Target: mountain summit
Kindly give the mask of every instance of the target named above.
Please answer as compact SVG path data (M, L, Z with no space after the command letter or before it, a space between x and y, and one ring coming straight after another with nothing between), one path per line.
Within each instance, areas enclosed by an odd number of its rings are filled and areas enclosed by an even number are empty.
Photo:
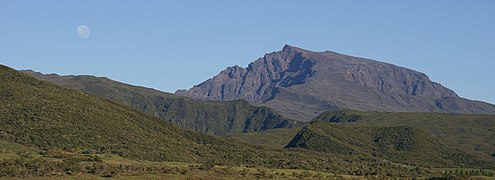
M425 74L409 69L390 64L368 59L350 56L329 51L321 52L313 52L289 45L285 45L281 51L273 52L251 63L245 68L237 66L229 67L221 72L216 76L188 90L178 90L175 94L205 100L227 100L244 99L254 104L271 107L288 117L303 121L307 121L324 111L332 109L351 109L367 111L445 112L454 113L485 114L495 114L495 105L477 101L468 100L460 97L453 91L431 80Z

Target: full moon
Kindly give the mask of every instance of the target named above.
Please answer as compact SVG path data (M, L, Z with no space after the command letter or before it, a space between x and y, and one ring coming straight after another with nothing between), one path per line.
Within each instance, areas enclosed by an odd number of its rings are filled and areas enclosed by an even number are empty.
M79 37L83 39L87 39L90 35L90 30L88 26L84 25L79 25L77 28L77 33Z

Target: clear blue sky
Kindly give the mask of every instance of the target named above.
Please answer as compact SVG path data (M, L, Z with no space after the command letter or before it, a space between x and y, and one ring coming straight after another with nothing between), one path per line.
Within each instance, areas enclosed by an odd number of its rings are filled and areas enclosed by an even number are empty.
M116 80L172 92L180 88L188 88L213 76L228 66L237 65L243 66L269 52L280 50L285 43L315 51L330 50L346 54L374 59L406 67L426 73L433 80L454 90L463 97L495 103L495 0L460 1L433 0L417 1L303 1L278 0L236 1L232 0L218 1L137 1L110 0L78 1L1 0L0 5L0 63L18 69L31 69L45 73L72 74L87 74L109 77ZM87 39L78 38L76 27L84 23L90 28L91 34Z

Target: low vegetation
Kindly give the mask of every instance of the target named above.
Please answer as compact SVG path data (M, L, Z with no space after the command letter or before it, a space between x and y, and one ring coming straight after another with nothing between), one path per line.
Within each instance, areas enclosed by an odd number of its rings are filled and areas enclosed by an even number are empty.
M486 169L476 169L454 168L430 169L423 168L416 166L410 166L398 165L404 167L398 172L396 168L388 169L386 167L394 163L385 163L384 166L359 166L347 167L348 171L342 174L329 172L300 169L235 166L224 166L216 165L212 161L203 164L191 163L138 161L128 159L112 154L78 154L60 151L50 151L39 156L34 152L25 152L19 151L16 156L6 159L0 160L0 177L17 177L39 179L65 179L69 178L80 179L102 179L106 178L125 179L161 179L165 178L184 179L197 179L201 178L212 179L224 178L229 179L344 179L380 179L391 176L398 177L435 178L465 178L474 176L481 177L493 177L494 171Z
M277 129L273 129L260 132L240 133L234 134L227 136L227 138L246 143L250 144L255 145L265 146L273 148L282 148L286 146L290 141L297 133L301 129L295 128L279 128Z
M421 129L437 138L443 143L448 146L460 149L470 154L480 155L487 159L494 158L490 155L495 153L495 116L491 115L471 115L457 114L435 113L417 113L405 112L401 113L395 112L365 112L350 110L339 110L335 111L327 111L314 119L317 120L357 126L406 126ZM349 123L348 119L354 119Z
M315 121L301 130L286 147L292 148L301 148L330 153L335 154L340 154L352 156L374 156L389 160L396 163L426 167L466 167L489 168L495 168L495 160L491 159L484 159L482 156L472 155L457 149L445 145L438 139L420 129L404 126L383 127L375 126L354 126L347 124L333 124L321 121Z

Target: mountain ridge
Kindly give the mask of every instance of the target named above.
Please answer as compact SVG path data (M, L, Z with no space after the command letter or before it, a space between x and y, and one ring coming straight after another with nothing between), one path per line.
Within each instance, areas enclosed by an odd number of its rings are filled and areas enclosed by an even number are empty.
M133 107L135 109L159 118L164 121L172 123L180 127L197 131L208 134L219 135L225 135L236 133L259 131L276 128L288 128L298 126L296 122L281 116L269 108L253 106L244 100L222 101L207 101L197 100L185 97L179 97L173 94L159 91L154 89L131 85L115 81L105 77L99 77L84 75L76 75L60 76L56 74L44 74L30 70L25 70L20 72L22 72L30 75L38 79L46 81L71 89L80 91L107 99L115 102Z
M315 52L292 46L286 44L282 50L266 54L262 57L252 62L245 68L237 66L229 67L222 71L217 75L187 90L178 90L175 94L205 100L227 100L244 99L254 104L271 107L287 117L303 121L307 121L325 111L333 109L353 109L367 111L422 112L439 112L485 114L495 114L495 105L482 102L468 100L460 97L453 91L437 83L430 80L426 74L391 64L368 59L350 56L330 51L320 52Z

